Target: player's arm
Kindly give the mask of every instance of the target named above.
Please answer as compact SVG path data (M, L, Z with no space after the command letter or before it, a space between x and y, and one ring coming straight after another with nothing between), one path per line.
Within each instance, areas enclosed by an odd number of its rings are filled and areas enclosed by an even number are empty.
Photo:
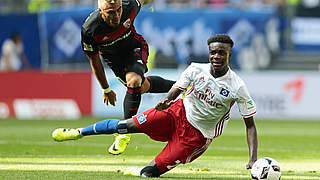
M171 104L179 95L189 87L193 79L193 75L197 73L193 67L192 63L188 68L183 71L180 76L176 82L171 88L167 94L167 96L158 103L155 107L155 109L160 110L164 110L168 108Z
M136 0L139 1L142 6L148 4L152 2L154 0Z
M169 91L166 97L158 102L158 103L155 107L155 109L159 110L159 111L167 109L169 106L170 108L171 103L178 97L183 90L180 89L180 88L173 86L172 87Z
M104 102L105 103L108 105L109 103L114 106L116 101L116 95L113 90L110 89L105 74L104 68L99 56L99 54L87 54L93 72L100 85L103 90Z
M253 117L252 116L250 117L245 117L243 118L246 126L246 132L247 140L249 151L249 161L247 165L246 166L247 169L251 169L252 167L252 166L257 159L257 151L258 143L256 127L254 121Z

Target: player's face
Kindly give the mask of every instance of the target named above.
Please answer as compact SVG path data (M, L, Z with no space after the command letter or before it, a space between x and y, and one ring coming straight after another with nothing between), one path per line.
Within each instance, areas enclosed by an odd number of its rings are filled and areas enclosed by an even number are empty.
M99 8L100 14L101 12L102 17L107 24L112 27L116 27L119 26L122 14L122 2L123 1L119 0L114 3L105 3L103 7L101 8Z
M215 42L209 44L209 59L213 69L216 72L223 72L227 70L228 70L228 62L231 57L231 49L230 45L226 43Z

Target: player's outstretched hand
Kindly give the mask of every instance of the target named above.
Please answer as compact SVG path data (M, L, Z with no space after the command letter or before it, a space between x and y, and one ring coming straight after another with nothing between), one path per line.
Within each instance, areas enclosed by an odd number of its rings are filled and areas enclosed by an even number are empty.
M116 98L116 93L112 90L108 93L103 93L104 103L107 105L109 105L109 103L114 106L115 106Z
M162 100L155 106L156 111L157 110L160 111L167 109L169 106L170 108L170 106L173 101L174 100L169 100L166 98Z

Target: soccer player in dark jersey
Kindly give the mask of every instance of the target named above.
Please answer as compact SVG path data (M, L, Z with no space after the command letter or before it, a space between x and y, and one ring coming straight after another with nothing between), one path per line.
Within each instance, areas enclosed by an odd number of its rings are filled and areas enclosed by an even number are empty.
M86 20L82 27L81 38L83 51L87 54L94 74L100 85L103 90L104 103L108 104L115 105L116 99L116 93L110 88L106 78L104 68L100 59L100 55L118 78L127 88L127 90L123 104L124 108L124 120L136 115L141 99L141 94L148 92L153 93L161 93L168 92L171 87L174 83L174 81L164 79L158 76L153 76L145 77L144 75L148 70L147 66L148 50L148 45L144 38L136 32L133 22L138 14L142 5L150 2L153 0L98 0L98 10L94 11ZM123 152L130 140L130 135L119 135L109 149L110 154L119 154Z

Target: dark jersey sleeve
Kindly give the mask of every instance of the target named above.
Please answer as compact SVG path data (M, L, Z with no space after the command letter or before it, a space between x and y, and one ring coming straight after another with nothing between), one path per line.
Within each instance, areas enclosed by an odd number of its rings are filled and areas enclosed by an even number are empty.
M94 40L93 37L88 34L84 28L82 28L81 33L81 43L83 52L87 54L95 54L99 53L99 50L97 44Z
M135 18L137 16L140 10L142 5L141 4L139 0L126 0L128 1L130 2L130 5L131 3L135 11ZM125 1L125 0L123 1L124 3Z

